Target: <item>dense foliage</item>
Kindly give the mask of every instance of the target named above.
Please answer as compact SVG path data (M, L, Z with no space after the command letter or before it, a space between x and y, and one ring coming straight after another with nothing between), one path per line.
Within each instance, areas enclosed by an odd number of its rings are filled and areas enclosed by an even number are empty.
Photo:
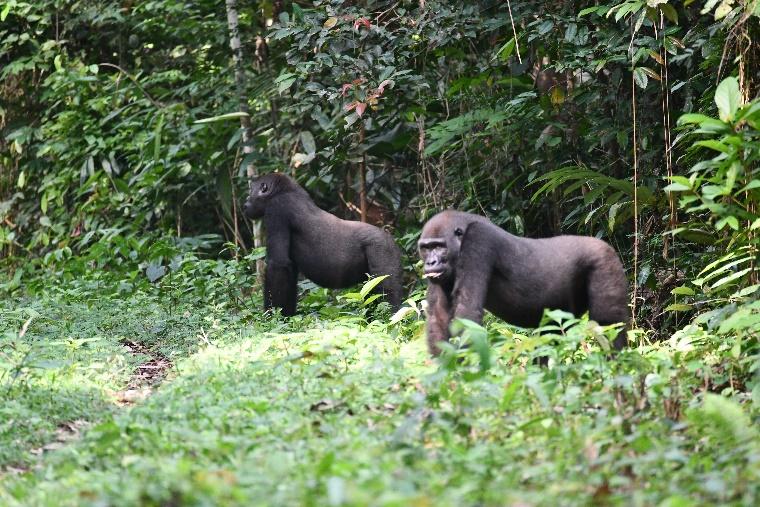
M0 502L54 504L65 489L73 500L115 502L147 504L245 503L252 498L271 498L273 503L346 503L541 504L560 497L572 503L613 501L638 504L757 503L760 376L758 247L760 175L760 0L476 1L356 1L0 0L0 438ZM424 361L420 343L422 285L415 273L415 244L422 222L446 206L483 214L511 232L533 236L574 233L602 236L620 251L631 284L634 347L611 362L604 333L583 321L574 327L548 320L543 334L516 330L493 320L466 333L473 352L453 351L440 365ZM408 304L393 318L365 306L363 291L335 294L301 282L303 317L287 322L260 313L261 293L252 268L263 252L253 247L253 227L239 213L251 163L256 172L287 171L304 185L320 206L342 216L388 226L406 253ZM132 410L119 401L140 368L158 357L173 364L166 385ZM236 68L230 46L230 8L236 10L244 64ZM239 127L242 108L250 112L251 142ZM552 356L547 369L532 363L535 354Z

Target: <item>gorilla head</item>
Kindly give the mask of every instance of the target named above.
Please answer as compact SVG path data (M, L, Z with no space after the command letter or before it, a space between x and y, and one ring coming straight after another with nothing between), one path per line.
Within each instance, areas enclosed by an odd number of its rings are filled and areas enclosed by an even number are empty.
M444 212L439 214L425 224L418 244L419 252L424 264L423 269L424 276L432 283L447 286L453 283L456 275L455 268L465 232L470 222L479 217L473 215L449 213Z
M259 219L263 218L272 201L276 199L279 195L291 192L302 194L308 198L305 191L286 175L279 173L270 173L259 177L251 181L249 189L249 194L244 204L243 208L245 216L251 219Z

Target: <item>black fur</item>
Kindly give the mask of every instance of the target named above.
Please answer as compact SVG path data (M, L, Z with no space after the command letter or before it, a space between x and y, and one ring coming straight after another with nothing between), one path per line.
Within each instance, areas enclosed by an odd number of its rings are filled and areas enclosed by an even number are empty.
M244 206L246 216L253 219L263 219L266 233L267 262L264 291L265 308L279 307L284 315L289 316L295 314L297 298L297 278L299 271L318 285L329 288L345 288L366 280L366 275L391 275L379 285L393 309L400 308L402 298L400 250L390 235L377 227L361 222L342 220L318 208L304 189L288 176L278 173L270 173L252 181L249 195Z
M579 315L588 311L591 318L603 325L628 321L627 282L621 261L611 246L599 239L581 236L561 236L543 239L531 239L514 236L501 229L482 216L449 210L436 215L425 224L418 245L428 283L428 310L427 333L429 351L436 356L440 352L437 343L450 339L449 324L454 317L482 322L484 308L507 322L524 327L538 326L545 308L560 309ZM625 345L626 334L623 329L613 344L619 349Z

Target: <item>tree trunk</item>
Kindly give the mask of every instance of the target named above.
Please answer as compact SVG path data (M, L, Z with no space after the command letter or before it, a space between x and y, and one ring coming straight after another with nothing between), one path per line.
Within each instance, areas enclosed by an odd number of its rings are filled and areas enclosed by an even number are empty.
M239 27L236 0L226 0L226 9L230 39L230 46L232 51L235 70L235 79L239 104L239 112L250 113L247 101L241 42L239 34ZM249 156L253 152L251 120L249 114L240 118L242 132L243 152L243 158L246 162L246 172L249 182L255 177L256 173L254 165ZM256 221L253 228L253 237L254 247L263 246L260 222ZM256 271L259 278L263 278L264 268L264 261L259 259L256 263ZM233 203L236 207L239 203Z
M366 183L366 152L362 152L362 160L359 165L360 187L359 195L360 213L360 221L366 223L367 221L367 206ZM362 121L359 136L359 148L363 150L363 146L365 134L365 129L363 119Z

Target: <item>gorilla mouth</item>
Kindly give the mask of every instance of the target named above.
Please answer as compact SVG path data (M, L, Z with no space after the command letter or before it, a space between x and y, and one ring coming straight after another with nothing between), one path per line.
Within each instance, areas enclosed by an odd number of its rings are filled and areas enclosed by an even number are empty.
M423 274L423 278L437 278L441 277L444 273L442 270L440 271L432 271L426 272Z

